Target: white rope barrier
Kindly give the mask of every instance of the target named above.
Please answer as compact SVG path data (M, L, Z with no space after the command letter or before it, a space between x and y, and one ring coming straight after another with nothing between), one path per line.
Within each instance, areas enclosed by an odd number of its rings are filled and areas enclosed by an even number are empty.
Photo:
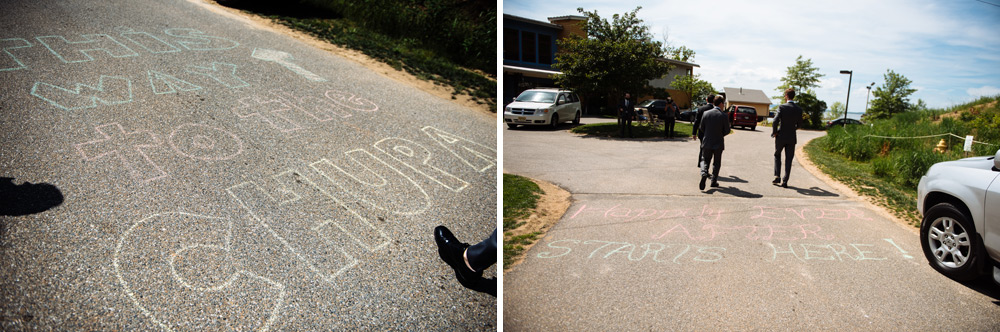
M952 133L943 133L945 134L931 135L924 136L908 137L893 137L873 135L867 135L863 137L872 137L888 139L915 139L928 138L944 136L952 136L962 140L966 138ZM973 140L973 143L976 143L991 146L996 144L992 144Z

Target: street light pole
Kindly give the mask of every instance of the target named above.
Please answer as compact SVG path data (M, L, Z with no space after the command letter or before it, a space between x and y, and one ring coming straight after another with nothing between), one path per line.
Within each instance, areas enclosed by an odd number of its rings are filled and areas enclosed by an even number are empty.
M849 85L847 97L847 100L845 104L844 121L843 125L846 126L847 121L847 116L849 108L849 100L851 85L851 83L853 75L853 71L849 70L842 70L841 69L840 74L848 74L849 76Z
M872 82L870 85L866 86L867 90L868 90L868 94L866 94L866 103L865 114L867 114L868 104L869 99L871 91L871 89L874 85L876 83Z

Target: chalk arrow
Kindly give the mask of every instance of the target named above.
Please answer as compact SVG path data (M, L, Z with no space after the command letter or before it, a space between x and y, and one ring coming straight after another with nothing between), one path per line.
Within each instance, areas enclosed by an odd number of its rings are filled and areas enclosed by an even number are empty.
M281 51L266 49L261 49L255 48L252 53L252 57L260 60L278 63L288 69L312 81L323 82L327 81L327 80L295 64L291 62L294 58L291 54Z

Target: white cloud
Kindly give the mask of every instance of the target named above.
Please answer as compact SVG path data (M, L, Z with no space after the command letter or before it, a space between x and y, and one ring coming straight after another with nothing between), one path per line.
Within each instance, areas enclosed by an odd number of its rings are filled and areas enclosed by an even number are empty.
M977 88L970 88L965 91L972 97L992 96L996 96L1000 95L1000 88L992 86L984 86Z
M728 86L760 89L773 96L781 78L799 55L811 60L824 76L816 92L818 98L829 103L846 100L848 76L839 74L839 70L853 70L850 112L864 112L865 85L875 82L877 87L884 83L883 75L890 69L913 81L912 85L921 87L910 99L922 99L931 107L946 107L974 96L1000 93L1000 43L1000 19L1000 9L977 2L941 2L933 0L848 0L825 2L788 0L734 1L690 1L668 0L653 2L634 0L602 1L538 1L517 0L504 2L504 12L543 21L552 16L577 15L576 7L597 11L604 19L643 6L638 15L650 28L655 40L662 41L664 31L668 31L670 40L675 46L684 45L696 51L694 62L702 66L694 70L717 88Z

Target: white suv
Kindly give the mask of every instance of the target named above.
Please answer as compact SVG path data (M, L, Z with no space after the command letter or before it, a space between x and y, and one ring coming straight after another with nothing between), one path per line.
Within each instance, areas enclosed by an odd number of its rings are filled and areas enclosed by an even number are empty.
M941 273L956 280L970 280L980 277L992 267L994 279L1000 282L1000 149L995 156L970 158L934 164L921 179L918 186L918 210L923 216L920 233L922 249L931 266Z
M514 128L518 125L548 125L554 128L561 122L572 120L574 124L579 124L581 115L580 101L576 94L569 91L552 88L539 88L524 91L511 103L504 108L504 121L509 128Z

